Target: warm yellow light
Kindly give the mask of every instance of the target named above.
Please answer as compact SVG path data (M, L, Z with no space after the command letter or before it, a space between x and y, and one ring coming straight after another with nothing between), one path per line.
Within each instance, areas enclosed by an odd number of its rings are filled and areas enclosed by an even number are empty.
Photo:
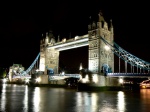
M108 51L110 48L110 47L106 45L104 48Z
M28 83L29 81L29 79L26 79L25 82Z
M37 82L40 82L41 80L40 76L39 78L36 79Z
M87 74L84 79L83 77L82 80L81 78L82 83L87 83L89 80L89 78Z
M119 79L119 82L122 83L123 83L123 79Z
M75 40L79 39L79 36L75 36Z
M81 62L80 65L79 70L82 70L83 69L82 64Z
M97 75L93 75L93 82L97 83L98 82L98 78Z
M142 88L146 88L146 86L142 86Z

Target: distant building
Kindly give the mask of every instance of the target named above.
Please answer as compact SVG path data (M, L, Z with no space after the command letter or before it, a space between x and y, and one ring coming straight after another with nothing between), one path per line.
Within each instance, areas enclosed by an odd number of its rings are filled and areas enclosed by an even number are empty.
M21 72L22 74L24 70L24 67L20 64L13 64L9 69L9 80L12 81L12 78L15 76L20 76Z

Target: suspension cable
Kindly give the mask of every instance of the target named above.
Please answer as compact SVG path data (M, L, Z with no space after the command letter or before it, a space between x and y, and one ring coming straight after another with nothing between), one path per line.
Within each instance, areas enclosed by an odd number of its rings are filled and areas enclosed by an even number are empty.
M111 50L119 57L125 61L133 66L140 67L138 68L143 68L145 70L150 70L150 63L143 60L133 55L125 50L117 44L114 42L113 41L113 45L112 45L105 40L104 38L100 37L105 44L110 47Z

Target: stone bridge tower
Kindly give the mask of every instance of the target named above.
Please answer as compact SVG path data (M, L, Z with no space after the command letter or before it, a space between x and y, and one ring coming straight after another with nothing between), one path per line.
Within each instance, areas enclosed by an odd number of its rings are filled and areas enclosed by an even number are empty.
M52 33L52 31L50 31L46 33L46 35L45 39L41 40L40 47L40 71L43 71L45 75L46 74L50 74L47 72L51 72L53 75L53 73L56 74L58 73L59 59L59 51L56 50L52 48L48 49L50 48L47 48L47 46L52 45L56 42L55 39L55 38Z
M112 21L110 21L110 26L108 29L108 24L105 20L101 12L97 15L99 16L97 24L94 22L89 24L88 27L89 43L89 70L94 74L104 75L107 72L114 72L114 56L113 52L109 49L108 49L109 47L105 45L105 43L99 38L101 37L105 39L108 42L112 44L113 44L114 38L113 30ZM105 69L105 65L106 66L108 65L109 68L107 69Z

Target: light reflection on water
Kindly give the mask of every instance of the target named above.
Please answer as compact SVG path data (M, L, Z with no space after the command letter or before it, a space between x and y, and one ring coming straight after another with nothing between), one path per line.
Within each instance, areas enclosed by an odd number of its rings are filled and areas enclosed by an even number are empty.
M0 101L2 102L1 105L1 109L5 111L6 99L6 84L3 84L2 88L1 92L2 90L1 96L1 100Z
M28 112L28 88L29 87L25 86L24 97L23 103L24 105L24 109L23 107L24 112Z
M29 87L25 85L17 85L1 84L0 87L0 111L5 112L57 112L134 112L146 112L150 110L149 108L150 102L150 89L142 89L138 91L125 91L127 92L119 91L113 91L93 92L79 92L75 90L72 90L61 88L37 87Z
M33 104L34 112L39 112L40 108L39 110L40 104L39 106L41 98L40 95L40 88L39 87L35 87L33 98Z
M125 101L124 92L120 91L119 91L117 95L118 100L117 98L118 104L117 102L117 107L119 111L125 112L125 104L126 106Z

